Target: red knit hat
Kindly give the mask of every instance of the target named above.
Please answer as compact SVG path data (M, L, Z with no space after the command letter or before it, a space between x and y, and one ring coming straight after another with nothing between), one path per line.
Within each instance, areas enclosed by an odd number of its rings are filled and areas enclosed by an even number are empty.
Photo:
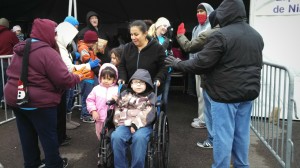
M85 32L84 37L84 42L87 43L94 43L98 41L98 36L96 32L94 31L89 30Z

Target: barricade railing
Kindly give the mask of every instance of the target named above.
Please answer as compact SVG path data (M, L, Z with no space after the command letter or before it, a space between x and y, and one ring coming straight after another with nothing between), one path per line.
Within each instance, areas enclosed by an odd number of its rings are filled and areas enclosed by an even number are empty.
M282 167L290 168L293 160L293 151L294 147L292 139L293 108L296 103L293 98L294 96L294 80L293 75L289 72L287 68L272 63L264 62L263 68L261 74L261 89L259 97L254 101L253 107L252 114L251 128L256 135L270 151L278 161ZM296 112L294 117L297 118Z
M0 87L2 95L0 94L1 103L0 114L0 125L7 122L12 120L16 118L15 117L11 109L9 108L8 107L5 102L4 94L3 92L7 77L6 76L6 70L11 61L12 55L0 55L0 66L1 64L0 71L0 79L1 79L0 83Z
M0 95L0 102L1 100L0 107L0 125L15 119L12 109L9 108L5 102L4 95L5 94ZM12 55L0 55L0 66L1 64L0 71L0 79L1 79L0 84L0 88L3 92L6 81L6 70L8 66L11 62ZM75 97L74 105L72 108L73 111L76 108L81 108L81 101L80 88L79 84L77 85L76 86L74 92L74 99Z
M75 87L74 92L74 96L73 96L75 100L74 101L73 107L71 108L71 112L72 111L77 108L77 109L81 110L82 105L81 100L81 91L80 84L77 84Z

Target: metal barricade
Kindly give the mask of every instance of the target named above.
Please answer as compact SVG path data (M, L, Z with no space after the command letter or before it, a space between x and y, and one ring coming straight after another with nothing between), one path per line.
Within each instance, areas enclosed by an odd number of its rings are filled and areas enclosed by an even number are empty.
M11 109L6 105L4 97L4 94L2 94L2 96L0 95L1 102L0 115L0 125L7 122L12 120L16 118L15 117ZM4 88L6 81L6 70L8 66L11 62L12 55L0 55L0 66L1 64L0 71L0 76L1 80L0 82L2 93L3 93Z
M81 110L82 105L81 100L81 91L80 84L78 84L75 86L74 93L74 97L73 95L74 101L74 103L72 109L71 107L71 111L75 110L77 108L79 110Z
M264 62L263 68L261 74L261 89L259 97L254 101L253 107L252 114L251 128L257 136L276 158L282 167L290 168L293 160L293 150L292 131L293 113L294 99L293 101L294 93L294 79L288 69L282 66L278 65L272 63ZM298 117L295 115L296 119Z
M1 100L0 107L0 125L12 120L15 119L12 109L11 109L6 105L4 97L0 96L0 102ZM0 55L0 66L1 64L0 71L0 80L1 78L0 84L1 88L0 88L3 92L6 81L6 70L8 66L11 62L12 55ZM74 97L75 101L74 102L74 106L72 107L72 111L76 108L81 109L81 102L80 87L79 85L80 84L76 85L74 92Z

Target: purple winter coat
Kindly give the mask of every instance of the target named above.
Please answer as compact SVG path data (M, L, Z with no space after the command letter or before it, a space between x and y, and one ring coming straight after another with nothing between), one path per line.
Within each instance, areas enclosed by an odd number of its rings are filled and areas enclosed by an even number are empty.
M47 19L35 19L32 28L32 32L30 36L32 38L38 39L38 41L32 42L29 56L28 75L28 83L29 103L24 106L27 107L33 107L40 108L57 106L61 100L61 96L64 90L75 86L75 84L80 82L79 77L69 72L58 51L54 49L56 47L55 32L56 23ZM14 48L14 52L11 64L6 71L8 78L4 91L5 98L7 104L14 107L19 107L16 103L17 99L17 87L21 72L23 55L25 44L25 42L19 42Z

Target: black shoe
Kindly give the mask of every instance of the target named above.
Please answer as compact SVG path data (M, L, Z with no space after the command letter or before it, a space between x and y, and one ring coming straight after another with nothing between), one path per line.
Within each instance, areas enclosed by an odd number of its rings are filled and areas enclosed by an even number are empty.
M60 146L66 146L70 144L70 140L66 140L66 138L64 141L60 143Z
M62 158L63 162L63 168L66 168L68 165L68 159L66 158Z
M66 135L65 140L70 141L72 138L70 136Z
M43 159L42 158L41 163L38 168L44 168L45 166L45 159Z
M63 168L66 168L68 165L68 159L66 158L62 158L63 162ZM45 161L44 159L41 161L41 165L37 168L44 168L45 166Z

